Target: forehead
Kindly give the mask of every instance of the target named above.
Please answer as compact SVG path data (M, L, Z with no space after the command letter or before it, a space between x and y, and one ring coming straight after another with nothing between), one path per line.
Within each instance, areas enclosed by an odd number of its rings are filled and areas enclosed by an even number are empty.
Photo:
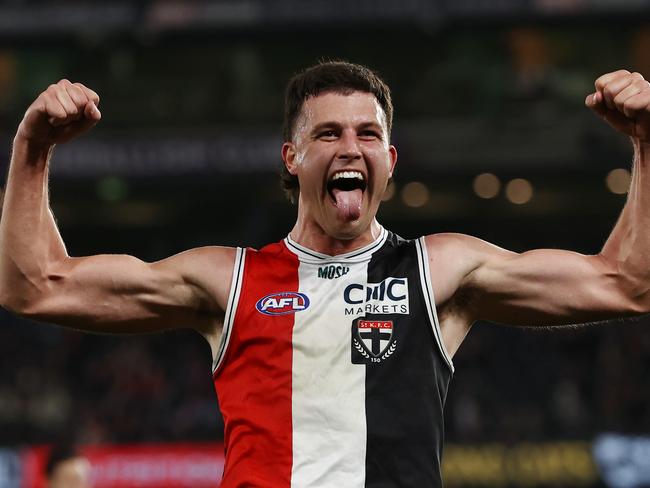
M374 122L386 129L386 116L381 106L373 94L364 92L355 91L348 94L343 94L332 92L323 93L317 96L308 98L304 103L298 121L297 129L308 128L323 122L335 122L345 125L357 125L363 123Z

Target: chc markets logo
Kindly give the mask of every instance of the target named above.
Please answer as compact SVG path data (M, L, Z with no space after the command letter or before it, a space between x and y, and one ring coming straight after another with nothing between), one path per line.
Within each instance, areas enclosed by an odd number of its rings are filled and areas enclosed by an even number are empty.
M308 297L305 294L296 292L280 292L276 293L270 294L258 300L256 304L256 309L261 313L268 315L282 315L289 314L304 310L309 307L310 301Z

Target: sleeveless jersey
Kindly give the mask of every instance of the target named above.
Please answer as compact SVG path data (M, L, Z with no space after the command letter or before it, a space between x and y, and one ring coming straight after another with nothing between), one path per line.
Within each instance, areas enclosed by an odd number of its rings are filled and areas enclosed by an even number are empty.
M442 341L432 290L424 238L408 242L382 228L380 237L370 245L344 255L330 256L314 252L288 238L258 250L238 249L221 341L213 366L215 386L224 420L225 469L221 487L306 488L335 488L442 487L440 464L443 440L443 406L454 367Z

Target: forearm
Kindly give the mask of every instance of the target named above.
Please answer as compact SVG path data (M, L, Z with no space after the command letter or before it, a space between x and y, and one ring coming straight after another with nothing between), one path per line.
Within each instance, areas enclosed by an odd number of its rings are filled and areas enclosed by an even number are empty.
M3 306L11 309L20 310L34 297L44 292L48 285L52 264L67 257L66 250L49 207L48 194L48 163L52 147L30 145L21 136L16 136L6 186L0 226L0 295Z
M643 304L650 305L650 151L650 145L633 138L634 150L634 158L631 182L627 200L623 210L612 232L606 242L600 254L610 265L616 274L620 275L622 284L629 288L630 293Z

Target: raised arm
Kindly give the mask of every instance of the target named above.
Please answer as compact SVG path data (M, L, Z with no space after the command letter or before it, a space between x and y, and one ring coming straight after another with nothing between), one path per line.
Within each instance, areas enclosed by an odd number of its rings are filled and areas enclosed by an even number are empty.
M427 241L430 255L432 279L436 280L436 266L450 268L442 275L449 277L451 285L438 284L443 300L462 303L465 308L463 320L458 320L449 335L452 348L458 345L474 319L482 319L517 325L556 325L582 323L650 312L650 85L640 74L618 71L601 76L595 83L596 92L587 96L586 105L616 129L631 137L634 148L632 181L627 201L619 219L601 252L590 256L562 250L536 250L518 254L497 247L475 238L459 235L444 235L430 236Z
M69 257L48 203L48 171L49 161L55 144L65 142L89 130L100 120L99 98L95 92L81 85L63 80L42 93L28 109L15 137L0 224L0 305L24 316L90 331L120 333L147 332L176 327L192 327L202 332L211 343L215 342L228 293L235 253L233 249L213 247L194 249L155 263L146 263L132 256L120 255L101 255L86 257Z

